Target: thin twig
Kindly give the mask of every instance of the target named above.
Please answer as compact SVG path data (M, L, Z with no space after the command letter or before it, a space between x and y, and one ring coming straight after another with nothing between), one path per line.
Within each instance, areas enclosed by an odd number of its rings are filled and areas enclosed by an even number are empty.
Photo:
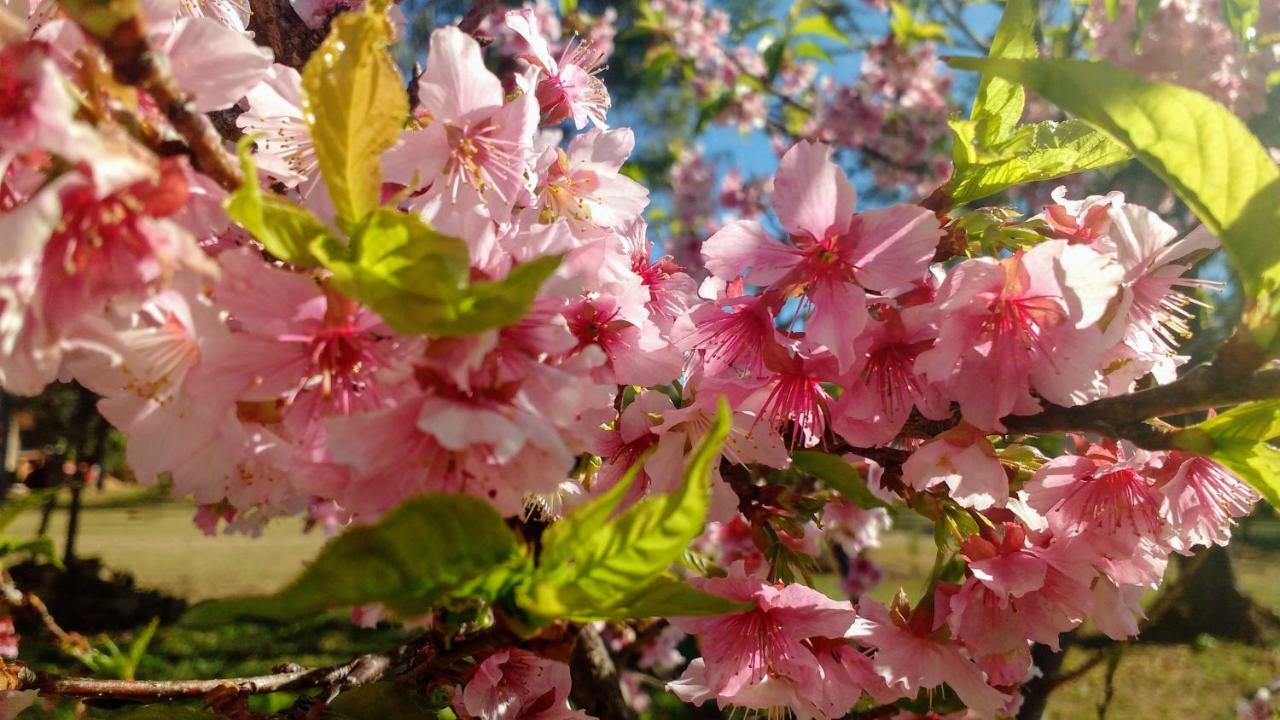
M220 136L208 118L197 110L190 97L175 84L155 49L148 40L144 23L138 14L119 24L111 34L100 43L116 79L124 84L140 88L147 93L185 142L195 167L228 191L235 191L243 181L237 162L224 147Z
M496 0L477 0L468 11L458 24L458 29L466 33L475 36L482 22L493 10L497 4Z

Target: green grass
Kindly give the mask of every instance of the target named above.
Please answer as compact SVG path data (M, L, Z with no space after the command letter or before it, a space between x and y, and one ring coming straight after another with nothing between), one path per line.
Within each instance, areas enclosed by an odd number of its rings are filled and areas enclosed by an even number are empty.
M155 588L193 600L272 591L290 579L326 540L321 532L302 533L300 523L289 519L269 525L259 539L236 536L205 537L192 526L190 505L159 501L153 492L133 490L87 494L79 546L81 556L100 556L108 567L131 572L142 587ZM1263 648L1225 642L1206 642L1197 647L1135 643L1126 645L1112 684L1115 693L1107 717L1116 720L1143 719L1214 720L1234 718L1235 701L1280 675L1280 648ZM361 653L392 646L403 634L393 629L361 630L339 615L331 615L287 627L241 622L205 632L176 626L161 629L139 671L139 677L156 679L217 677L261 673L286 660L311 666L339 662ZM933 549L928 529L908 520L886 536L884 546L872 553L884 571L884 580L872 595L884 602L901 586L916 598L932 565ZM1237 543L1231 548L1241 586L1257 601L1280 612L1280 551ZM1097 706L1104 693L1106 669L1101 664L1054 693L1048 712L1056 720L1097 717ZM23 643L23 658L37 667L76 671L76 665L31 637ZM22 515L10 528L10 533L24 537L34 533L39 513ZM653 718L707 717L684 712L661 702L649 716ZM1067 670L1085 663L1096 650L1072 647L1065 660ZM1275 520L1250 528L1249 538L1271 538L1280 526ZM50 531L59 541L65 529L65 512L59 510ZM839 593L834 583L824 591Z

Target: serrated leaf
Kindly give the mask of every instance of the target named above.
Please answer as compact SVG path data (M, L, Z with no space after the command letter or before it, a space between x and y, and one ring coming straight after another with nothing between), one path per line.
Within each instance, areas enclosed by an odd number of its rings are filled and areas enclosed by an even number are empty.
M468 282L470 272L467 248L461 240L440 234L417 215L379 207L354 229L349 247L328 236L310 249L333 274L333 287L373 309L393 328L403 333L442 336L468 335L511 324L525 314L542 286L559 265L561 256L546 256L514 266L503 280Z
M1216 441L1236 441L1263 442L1280 436L1280 400L1272 399L1242 404L1193 426L1205 432Z
M846 499L863 508L889 507L889 505L870 492L860 472L841 457L824 452L804 450L794 452L792 458L793 467L798 470L821 480Z
M337 213L339 227L351 228L379 205L382 176L379 157L398 140L409 110L404 82L387 49L393 36L389 19L371 6L364 11L339 14L333 21L329 35L308 61L302 73L303 109L322 176Z
M978 86L970 117L976 124L974 136L981 146L990 146L1004 140L1019 123L1024 109L1025 92L1021 85L996 76L984 74ZM1015 59L1034 58L1039 55L1033 32L1037 21L1037 0L1008 0L990 47L989 57Z
M600 498L568 514L544 534L541 561L529 584L517 595L517 601L529 614L546 619L588 620L604 617L621 617L622 605L666 571L702 531L710 499L710 472L731 426L731 413L722 399L714 423L694 449L683 472L681 485L673 494L645 497L618 515L613 516L635 473L635 467L623 481Z
M848 36L838 28L834 24L830 17L824 14L819 13L809 15L798 20L791 28L791 34L797 36L814 36L823 38L847 45L850 41Z
M610 621L657 617L690 617L727 614L741 611L749 607L749 605L702 591L669 574L660 574L635 592L607 608L602 609L589 619L599 621ZM580 617L575 619L584 620L589 618Z
M948 193L954 204L961 205L999 192L1014 185L1049 180L1084 171L1105 167L1129 160L1132 156L1124 146L1080 120L1070 120L1060 123L1049 121L1019 127L1010 138L991 147L971 150L965 163L957 162L954 173L948 183ZM961 129L953 122L952 126L960 143Z
M898 43L904 46L909 46L918 42L931 40L944 42L948 41L946 26L937 22L919 20L907 5L897 0L890 0L890 33Z
M1200 93L1173 85L1147 81L1127 70L1104 63L1069 60L1012 60L953 58L950 62L955 68L981 71L1021 83L1053 103L1112 136L1169 185L1209 229L1220 238L1253 306L1246 314L1246 329L1260 348L1270 348L1280 327L1280 243L1275 242L1275 229L1280 226L1280 171L1257 138L1228 110Z
M210 627L246 617L284 622L294 621L328 609L379 603L405 619L420 615L445 597L462 596L493 600L502 587L516 580L526 567L527 558L498 513L485 501L461 495L430 494L404 502L375 525L353 528L330 540L303 573L277 594L266 596L213 601L194 606L182 621L194 627Z
M245 136L237 146L245 183L227 198L224 206L229 217L239 224L264 246L271 256L300 267L317 267L320 263L310 250L310 246L318 239L328 234L329 230L325 224L304 208L276 195L263 193L258 183L256 170L251 153L252 137Z

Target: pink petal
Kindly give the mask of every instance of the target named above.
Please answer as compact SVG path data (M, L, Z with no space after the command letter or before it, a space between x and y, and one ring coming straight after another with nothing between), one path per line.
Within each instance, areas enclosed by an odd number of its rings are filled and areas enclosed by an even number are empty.
M206 18L185 18L177 22L165 45L165 51L170 60L171 71L179 86L193 95L197 110L207 112L228 107L234 104L261 80L272 65L272 55L270 51L260 47L243 34L230 29L214 20Z
M477 41L453 25L433 31L431 35L427 69L418 82L420 106L433 114L435 121L459 122L473 114L487 114L502 105L504 96L501 81L486 68Z
M782 279L802 258L793 248L777 241L758 222L738 220L728 223L704 242L701 248L706 267L714 276L726 281L736 280L749 270L747 281L761 285L767 285Z
M844 172L831 160L831 148L824 144L802 141L791 148L781 159L774 180L774 205L776 213L784 228L793 234L810 236L819 240L824 239L831 231L842 233L847 229L854 210L856 195Z
M924 275L943 235L935 213L915 205L896 205L858 214L852 229L858 240L852 261L856 268L855 274L859 282L868 289L885 290L909 283Z
M837 278L824 277L809 287L808 296L815 310L805 321L805 331L807 340L825 347L838 359L841 372L846 370L852 363L856 355L855 343L868 320L865 291L860 287Z

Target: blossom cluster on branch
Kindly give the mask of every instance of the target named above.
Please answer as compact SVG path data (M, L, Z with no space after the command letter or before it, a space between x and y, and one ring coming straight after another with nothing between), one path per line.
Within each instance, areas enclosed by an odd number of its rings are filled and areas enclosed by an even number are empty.
M948 692L979 718L1016 713L1033 642L1050 645L1088 619L1114 639L1138 633L1142 594L1160 584L1169 555L1223 543L1260 495L1237 475L1191 448L1144 447L1130 436L1068 436L1069 450L1048 459L1041 438L1011 433L1021 419L1175 382L1200 291L1214 289L1191 270L1219 241L1203 227L1185 234L1119 193L1070 198L1063 190L1033 216L951 213L944 201L863 209L829 142L909 161L875 171L884 184L913 186L943 166L933 146L947 131L948 81L935 77L931 52L882 43L869 51L861 80L821 103L779 160L768 207L739 177L719 201L740 211L679 257L663 254L646 234L649 190L623 170L636 144L631 129L609 126L612 98L601 77L613 31L567 38L541 5L487 17L482 25L502 72L491 71L478 39L454 26L434 30L408 106L397 105L400 76L382 54L342 64L365 30L389 22L382 8L306 10L334 33L304 70L286 65L248 34L243 6L151 0L98 12L73 0L5 18L0 70L0 386L26 395L71 379L100 395L100 413L127 438L129 464L143 482L168 477L178 495L195 500L199 527L254 532L272 517L301 515L332 530L373 524L416 496L443 492L478 498L517 525L551 524L618 487L622 511L681 493L723 403L731 425L709 471L708 529L692 547L701 561L681 579L738 610L666 613L669 627L641 638L626 624L605 629L617 655L637 645L622 683L638 689L637 670L678 675L666 686L684 701L821 718ZM548 720L588 716L569 705L570 671L561 661L515 645L478 652L449 701L461 718ZM898 502L936 526L940 557L922 596L882 604L863 595L880 574L865 558ZM768 70L753 51L722 47L728 18L699 4L663 0L654 11L705 82L729 87ZM199 113L231 111L244 138L241 186L227 141ZM827 597L808 580L837 547L847 598ZM376 65L398 82L378 76L335 105L327 87ZM714 174L686 164L688 205L708 198ZM727 105L740 123L764 122L759 108L735 95ZM1001 243L981 243L973 218L986 218ZM404 115L365 117L361 97ZM675 647L689 634L701 655L686 662ZM386 126L394 137L385 149L366 137ZM851 138L867 116L874 131Z

